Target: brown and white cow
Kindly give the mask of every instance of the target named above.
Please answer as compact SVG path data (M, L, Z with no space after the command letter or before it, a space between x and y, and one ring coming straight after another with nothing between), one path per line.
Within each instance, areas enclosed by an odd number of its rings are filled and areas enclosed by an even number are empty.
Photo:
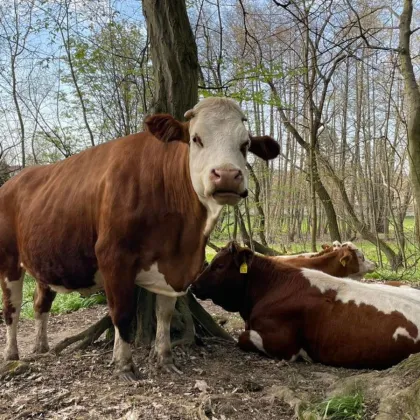
M224 204L234 205L247 195L248 180L246 169L247 150L266 160L279 156L279 145L270 137L251 137L244 125L245 116L235 101L224 98L207 98L185 113L188 122L182 123L165 114L151 116L146 121L147 131L99 145L52 165L27 168L0 188L0 279L4 298L4 314L7 326L6 360L18 359L17 328L22 298L22 286L25 270L37 280L36 296L34 300L36 331L35 353L48 351L46 326L49 311L56 292L79 291L87 294L104 287L115 331L113 360L120 375L126 379L134 379L136 372L128 341L130 324L134 310L134 288L136 284L157 294L157 330L154 350L158 365L174 369L169 336L170 321L177 297L183 295L203 266L206 242Z
M293 361L299 356L325 364L353 368L386 368L415 353L420 351L420 292L390 286L357 282L349 279L337 278L316 270L296 268L271 258L257 255L247 248L242 248L235 243L230 243L221 250L206 269L191 286L191 290L199 299L210 299L228 311L239 312L249 328L240 335L238 344L243 350L261 352L273 357Z
M361 280L365 274L373 272L377 264L365 258L362 252L349 241L346 245L336 249L326 248L318 254L307 257L298 256L293 258L281 259L277 257L271 257L279 261L300 268L308 268L321 271L330 275L337 277L347 277L356 280Z

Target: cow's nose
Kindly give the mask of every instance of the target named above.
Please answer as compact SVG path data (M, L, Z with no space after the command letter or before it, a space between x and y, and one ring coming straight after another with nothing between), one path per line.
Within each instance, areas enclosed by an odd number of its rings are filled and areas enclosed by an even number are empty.
M240 185L243 180L243 175L241 170L237 169L212 169L211 173L210 178L213 183L217 185L222 185L226 183L233 185Z

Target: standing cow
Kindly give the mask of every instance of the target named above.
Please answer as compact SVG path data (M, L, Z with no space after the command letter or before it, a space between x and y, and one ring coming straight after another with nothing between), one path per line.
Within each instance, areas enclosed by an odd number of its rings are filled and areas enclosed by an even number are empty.
M244 125L245 115L234 101L224 98L206 98L185 114L187 122L182 124L166 113L152 116L146 120L147 131L99 145L52 165L27 168L0 188L0 279L3 292L4 314L7 327L6 360L18 359L17 328L22 298L22 287L25 270L38 281L34 302L36 331L35 353L48 352L47 321L52 302L57 292L105 290L115 333L113 359L118 373L125 379L135 379L137 370L133 363L129 340L129 328L134 312L134 289L135 283L156 294L157 331L154 351L159 366L174 369L170 341L170 323L177 296L182 296L203 266L206 242L224 204L234 205L247 196L246 151L268 160L279 155L279 146L271 137L251 137Z

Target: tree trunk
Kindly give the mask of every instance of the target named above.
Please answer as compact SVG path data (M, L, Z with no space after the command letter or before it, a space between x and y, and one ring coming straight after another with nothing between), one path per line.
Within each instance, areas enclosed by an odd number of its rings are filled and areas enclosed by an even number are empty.
M161 112L169 113L178 119L182 119L185 112L196 104L198 97L198 82L199 70L197 49L186 11L185 0L143 0L143 11L147 24L147 28L151 45L151 54L154 72L154 84L155 94L152 109L155 113Z
M410 176L413 188L413 194L418 208L420 208L420 92L413 67L410 51L410 41L412 33L410 29L413 11L413 2L410 0L405 0L402 14L400 18L399 33L399 55L401 67L401 71L404 79L406 93L408 100L409 107L407 128L410 171ZM415 211L416 219L416 227L420 222L418 219L420 213ZM417 240L420 244L420 236L417 235Z

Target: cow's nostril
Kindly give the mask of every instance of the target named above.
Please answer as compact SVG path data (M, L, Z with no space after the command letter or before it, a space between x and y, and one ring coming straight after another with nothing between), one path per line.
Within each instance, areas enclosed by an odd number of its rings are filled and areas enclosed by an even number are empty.
M212 169L211 173L217 178L220 178L221 176L219 172L215 169Z
M237 172L234 178L236 179L234 180L241 180L243 177L242 171L241 170L237 170Z

